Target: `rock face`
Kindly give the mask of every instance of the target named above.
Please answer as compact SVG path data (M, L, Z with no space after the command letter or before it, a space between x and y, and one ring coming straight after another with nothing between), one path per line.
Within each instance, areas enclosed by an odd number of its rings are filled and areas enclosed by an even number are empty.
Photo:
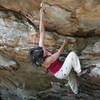
M44 72L41 68L33 68L29 61L28 56L28 52L29 48L33 47L33 46L38 44L39 36L38 24L39 18L39 14L40 4L41 0L26 0L28 1L20 0L0 0L0 70L1 68L0 75L0 84L8 88L23 88L33 90L41 90L45 89L49 87L51 81L58 81ZM65 58L67 54L70 50L72 50L76 51L80 58L83 68L87 66L89 66L92 70L91 74L81 79L79 78L81 84L83 84L80 90L85 93L94 95L95 96L100 95L98 94L97 94L100 89L98 88L100 83L100 28L99 30L100 24L100 14L99 16L100 8L100 1L98 0L62 0L58 2L58 0L48 0L43 4L45 4L46 10L45 15L43 21L44 19L46 29L45 36L45 45L49 48L53 50L57 50L60 46L64 39L71 39L72 43L68 45L64 51ZM96 66L93 69L92 66ZM95 85L92 88L91 85ZM88 92L87 89L91 89ZM24 7L23 5L24 2ZM26 81L29 80L31 81Z
M45 3L46 10L45 19L44 19L46 23L46 27L53 30L57 31L58 33L67 35L68 34L72 35L72 33L75 34L80 35L82 36L87 34L90 35L94 34L98 35L100 31L99 28L100 16L99 18L100 1L98 0L83 0L85 1L77 0L62 0L58 2L58 0L46 0ZM27 15L29 15L30 18L31 16L33 20L38 19L39 19L39 8L40 2L43 0L27 0L29 1L19 0L12 1L7 0L3 1L4 0L0 0L0 5L9 9L11 9L15 10L19 12L21 12ZM24 7L23 5L24 2Z

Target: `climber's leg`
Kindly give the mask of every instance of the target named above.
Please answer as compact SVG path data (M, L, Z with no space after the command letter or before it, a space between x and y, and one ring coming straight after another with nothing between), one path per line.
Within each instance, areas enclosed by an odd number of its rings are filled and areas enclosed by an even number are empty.
M60 79L66 79L71 71L72 69L73 68L75 72L80 73L81 72L81 68L78 56L73 52L70 52L68 56L66 58L64 62L64 63L61 68L55 75L55 77L59 78Z

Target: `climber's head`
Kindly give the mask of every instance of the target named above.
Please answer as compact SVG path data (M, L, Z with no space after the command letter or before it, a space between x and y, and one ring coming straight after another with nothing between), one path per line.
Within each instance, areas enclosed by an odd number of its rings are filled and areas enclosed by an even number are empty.
M38 47L31 48L29 51L29 53L30 59L33 65L34 65L34 64L38 66L41 65L42 61L43 62L44 51L42 47L36 46Z

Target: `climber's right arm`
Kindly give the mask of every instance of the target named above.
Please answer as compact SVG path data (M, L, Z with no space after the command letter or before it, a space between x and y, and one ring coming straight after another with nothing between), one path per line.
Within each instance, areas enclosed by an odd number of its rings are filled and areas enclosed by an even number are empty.
M40 37L39 42L39 46L43 47L44 45L44 32L45 30L43 20L44 8L41 8L40 11L40 23L39 27Z

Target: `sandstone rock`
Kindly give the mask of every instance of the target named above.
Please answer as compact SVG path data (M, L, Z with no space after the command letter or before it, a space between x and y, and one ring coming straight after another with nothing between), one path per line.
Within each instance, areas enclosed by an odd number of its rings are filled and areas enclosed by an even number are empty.
M28 56L28 52L29 48L33 47L33 46L38 44L39 36L38 24L39 18L39 5L41 1L42 0L32 0L24 1L24 7L23 4L23 0L17 0L13 1L5 0L0 0L0 12L0 56L2 60L0 64L4 64L12 65L11 63L7 64L13 60L14 66L18 63L17 67L20 68L16 71L10 71L12 72L0 70L0 84L7 87L8 88L12 89L13 88L22 88L39 91L47 88L50 87L50 82L54 80L58 81L60 81L53 78L49 75L44 72L41 68L33 68L29 61ZM99 14L100 2L97 0L83 0L85 1L79 0L62 0L58 2L57 0L47 0L49 1L45 2L46 12L44 20L46 28L45 37L45 45L52 50L56 50L55 51L59 48L62 43L64 39L71 39L72 43L67 46L63 53L65 58L67 54L70 50L73 50L77 52L80 57L81 62L83 67L88 66L94 65L97 67L95 68L91 68L92 72L94 72L98 75L100 75L100 71L98 70L100 66L100 31L99 27L100 25ZM99 87L100 79L88 75L87 77L80 79L79 78L80 83L82 86L80 90L88 94L92 94L97 95L98 91L100 90ZM95 78L95 83L94 81Z
M16 70L17 68L18 67L16 62L12 60L5 58L4 57L0 55L0 69L12 70Z
M48 0L44 3L46 8L45 19L46 27L49 29L55 30L57 32L61 34L68 35L72 35L76 34L80 36L89 35L93 34L96 35L100 35L99 24L100 23L99 16L99 10L100 2L97 0L87 0L83 1L79 0L63 0L58 2L57 0ZM14 10L20 12L24 13L24 14L29 16L33 21L37 19L38 21L39 17L39 6L42 1L43 0L36 0L38 1L33 0L29 0L24 2L24 1L22 0L16 0L16 2L12 0L12 1L7 0L3 1L1 0L0 3L0 5L6 8ZM23 2L24 4L24 6L23 7Z

